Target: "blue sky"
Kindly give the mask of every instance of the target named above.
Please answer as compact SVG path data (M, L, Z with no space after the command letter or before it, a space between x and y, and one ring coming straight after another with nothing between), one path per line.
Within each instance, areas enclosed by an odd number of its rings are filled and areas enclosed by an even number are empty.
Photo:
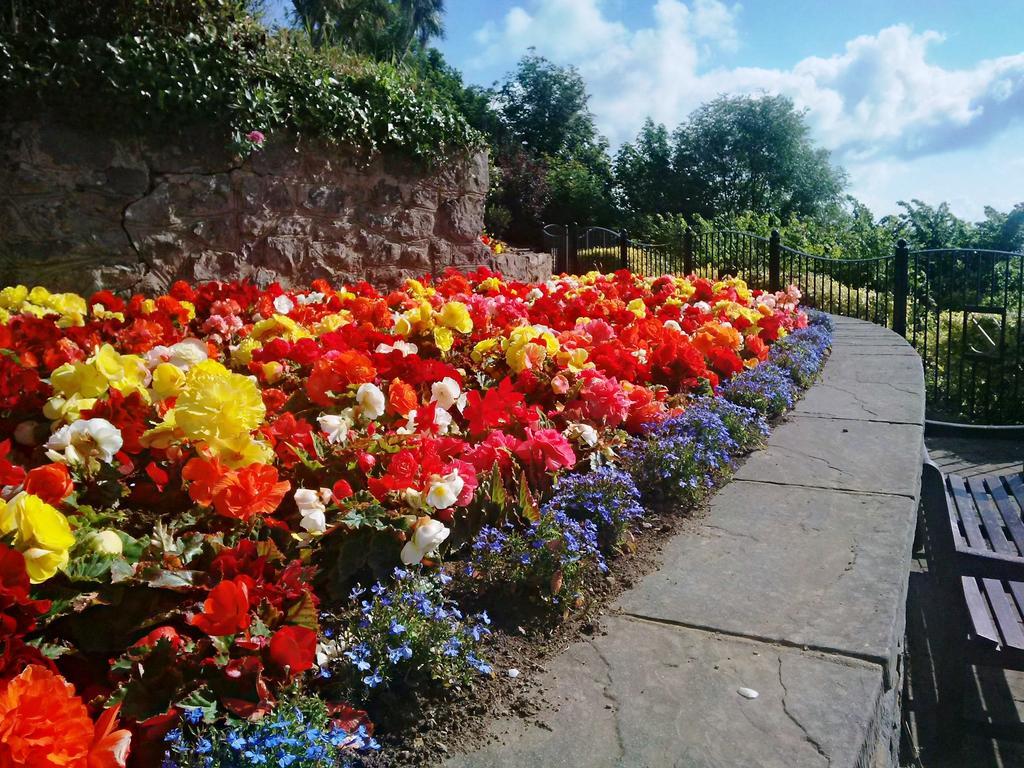
M558 63L575 65L587 81L598 126L615 146L633 137L647 114L673 128L698 104L721 93L785 93L806 109L815 138L850 172L850 191L870 205L878 216L895 210L897 200L917 197L934 204L946 199L961 216L979 218L986 203L1005 210L1024 197L1024 0L864 0L842 3L825 0L747 0L739 4L722 0L448 0L447 37L438 46L470 82L487 85L504 76L529 46ZM278 16L289 0L269 0Z

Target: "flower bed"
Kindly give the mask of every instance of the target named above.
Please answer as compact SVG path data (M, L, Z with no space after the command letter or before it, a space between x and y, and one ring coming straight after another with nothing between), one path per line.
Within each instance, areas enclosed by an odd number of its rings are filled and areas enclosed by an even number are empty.
M542 626L589 607L592 584L634 546L630 530L655 510L691 511L768 432L767 419L779 415L820 370L829 342L828 325L798 310L799 292L750 292L741 280L642 279L625 271L522 285L483 270L467 277L453 272L383 296L365 283L336 290L320 280L302 292L235 284L175 285L168 296L124 300L105 292L88 298L19 287L0 291L0 472L4 504L0 506L0 764L112 765L220 766L344 764L375 750L374 721L388 729L419 701L468 689L497 672L488 652L493 635L526 620Z

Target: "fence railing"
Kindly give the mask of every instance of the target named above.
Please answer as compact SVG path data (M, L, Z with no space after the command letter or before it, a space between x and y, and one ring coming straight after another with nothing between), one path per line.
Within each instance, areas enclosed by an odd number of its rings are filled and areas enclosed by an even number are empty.
M920 352L926 375L928 419L976 424L1024 424L1024 253L952 248L913 251L900 239L888 255L848 259L810 253L784 245L777 230L768 237L732 230L686 231L669 244L654 244L632 241L625 230L590 227L548 225L543 232L555 272L581 273L595 269L607 271L625 267L643 275L694 275L716 279L729 275L742 276L751 287L774 291L794 283L802 291L804 304L832 313L862 319L890 328L905 337Z

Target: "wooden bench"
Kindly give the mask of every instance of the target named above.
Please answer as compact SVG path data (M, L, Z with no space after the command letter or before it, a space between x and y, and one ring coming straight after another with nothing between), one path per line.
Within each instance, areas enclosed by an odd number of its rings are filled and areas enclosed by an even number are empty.
M971 664L1024 671L1024 475L977 477L944 476L929 458L924 463L922 478L922 509L926 528L929 571L940 584L946 620L934 660L938 681L938 698L941 733L952 741L963 729L956 724L962 713L966 665ZM1002 730L1000 736L1024 737L1024 732Z

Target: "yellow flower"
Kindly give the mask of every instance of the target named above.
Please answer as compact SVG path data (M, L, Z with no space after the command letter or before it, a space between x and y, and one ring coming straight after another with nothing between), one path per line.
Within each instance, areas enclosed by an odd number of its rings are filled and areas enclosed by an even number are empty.
M489 338L478 342L474 347L471 354L471 360L478 363L501 346L501 338Z
M578 348L571 350L563 350L558 353L557 359L560 364L572 372L577 373L581 372L586 366L589 354L587 349L583 348Z
M178 367L169 363L160 363L154 370L152 376L152 388L158 399L162 400L180 395L185 383L185 373Z
M253 378L230 372L219 363L208 360L193 367L186 376L185 385L175 404L174 412L176 425L189 440L203 442L218 451L232 452L243 438L248 438L250 433L262 424L266 412L258 385Z
M337 313L324 316L313 329L314 335L318 336L335 331L351 321L352 317L350 312L345 309Z
M95 406L97 398L85 398L73 393L70 397L52 396L43 407L43 413L50 421L69 423L80 419L82 412L89 410Z
M287 316L276 314L271 317L254 324L250 337L259 341L264 341L270 338L281 337L291 341L295 341L301 338L311 336L300 325Z
M646 317L647 311L643 299L638 298L630 301L627 305L627 310L631 312L639 318L643 318Z
M500 290L502 283L497 277L490 277L481 281L477 287L478 292L483 293L496 290Z
M0 513L0 534L14 533L13 546L23 554L26 564L26 570L32 583L40 583L50 578L69 561L69 550L75 542L67 517L38 497L22 491L9 501Z
M240 367L247 367L252 359L252 355L254 351L261 348L262 344L257 339L247 338L242 341L231 353L231 361L233 366Z
M473 322L470 316L469 311L465 304L456 301L452 301L445 304L442 308L439 315L439 321L441 325L464 334L472 333L473 327Z
M106 392L109 386L109 381L98 367L87 362L64 363L52 372L50 379L54 391L66 398L77 396L87 398L97 398Z
M440 326L433 329L433 335L435 343L441 352L448 352L452 347L454 343L454 335L449 328Z
M28 288L22 284L15 286L9 286L0 290L0 307L9 310L18 310L27 299L29 292Z

